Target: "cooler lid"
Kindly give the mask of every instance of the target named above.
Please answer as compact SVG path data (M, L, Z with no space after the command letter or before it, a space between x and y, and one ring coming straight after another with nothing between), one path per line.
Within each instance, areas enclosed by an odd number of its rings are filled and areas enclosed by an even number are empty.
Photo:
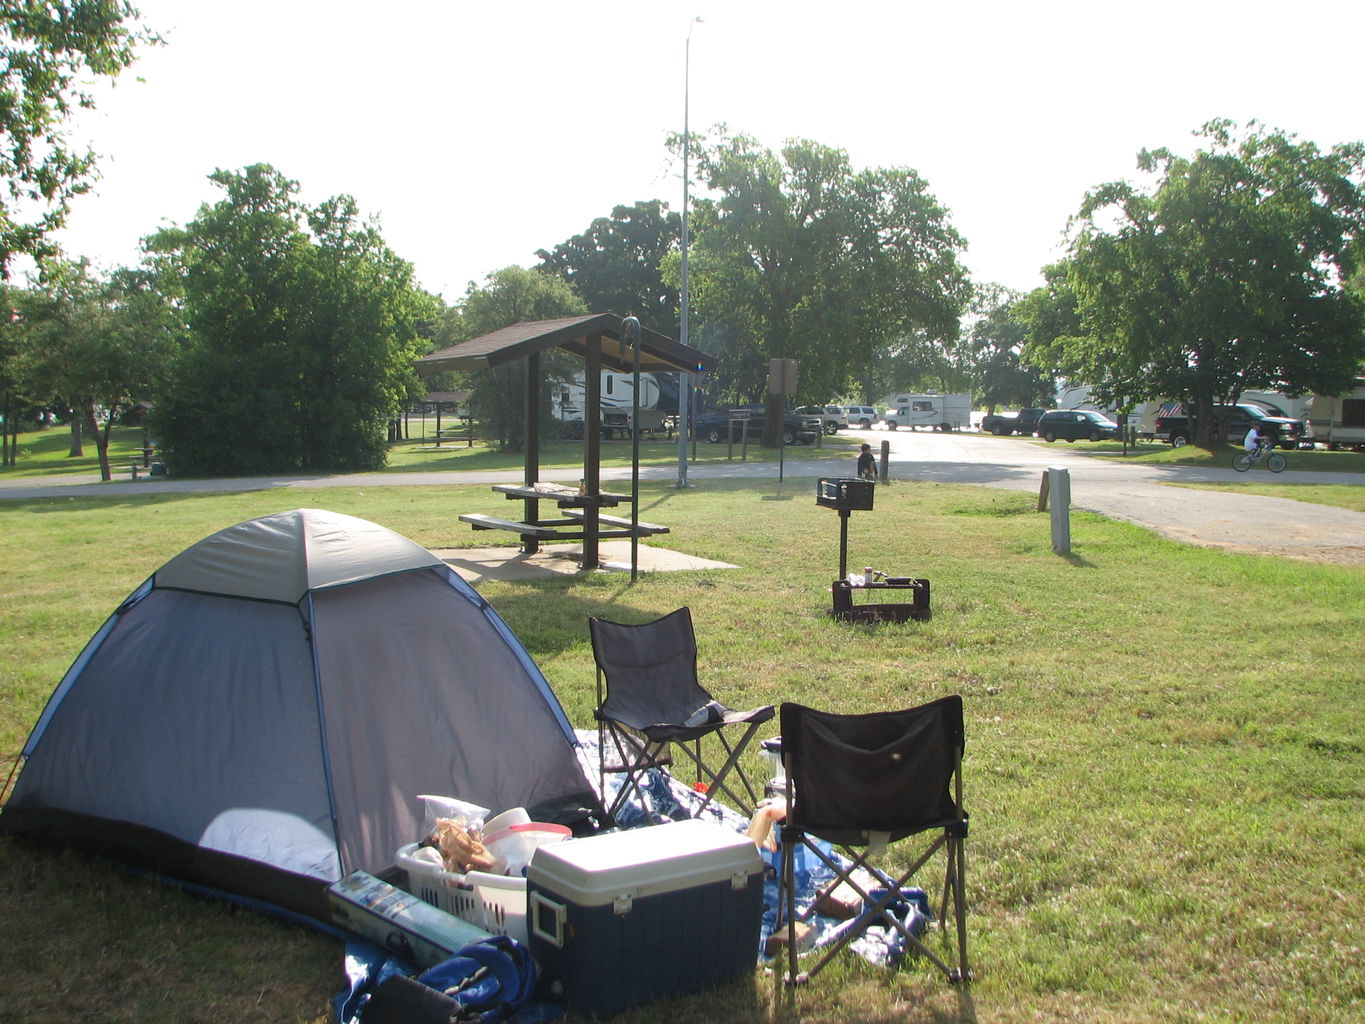
M575 839L536 849L527 870L527 883L580 906L600 906L627 894L635 898L684 890L721 881L746 884L749 876L762 873L765 866L754 842L745 835L705 821L687 820Z

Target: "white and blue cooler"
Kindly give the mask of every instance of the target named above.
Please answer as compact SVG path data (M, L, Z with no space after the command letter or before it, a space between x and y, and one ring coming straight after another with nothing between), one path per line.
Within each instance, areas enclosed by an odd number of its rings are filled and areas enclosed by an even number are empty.
M565 1004L580 1013L608 1016L642 1003L699 992L755 971L763 910L764 863L753 841L743 834L704 821L690 820L581 838L537 849L527 870L529 930L532 953L544 973L561 991Z

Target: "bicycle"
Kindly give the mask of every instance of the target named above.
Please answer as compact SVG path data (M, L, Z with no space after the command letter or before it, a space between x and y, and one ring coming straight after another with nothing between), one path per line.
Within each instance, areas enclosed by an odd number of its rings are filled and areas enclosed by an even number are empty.
M1278 473L1285 469L1286 461L1284 457L1274 450L1270 442L1262 440L1254 452L1241 452L1234 456L1232 463L1233 468L1239 472L1246 472L1253 466L1263 462L1271 472Z

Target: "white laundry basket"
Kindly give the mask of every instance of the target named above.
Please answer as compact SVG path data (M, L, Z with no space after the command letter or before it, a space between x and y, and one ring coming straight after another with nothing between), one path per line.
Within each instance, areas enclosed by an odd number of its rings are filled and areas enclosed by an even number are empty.
M396 855L397 864L407 872L411 892L423 900L495 934L504 934L524 944L528 941L526 879L475 871L462 874L450 871L414 856L419 844L413 843L400 848Z

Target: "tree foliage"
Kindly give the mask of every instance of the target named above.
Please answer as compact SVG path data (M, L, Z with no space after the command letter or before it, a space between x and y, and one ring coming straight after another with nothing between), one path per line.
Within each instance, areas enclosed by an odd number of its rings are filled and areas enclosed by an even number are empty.
M513 324L577 315L587 312L583 302L565 280L544 271L511 266L489 275L483 287L471 285L459 308L447 312L440 334L444 346L479 337ZM497 439L504 450L519 451L525 447L525 386L527 363L518 362L480 371L470 376L470 411L486 436ZM558 360L552 352L542 358L541 423L549 425L550 391L557 381L571 376L575 368L566 360Z
M722 135L697 147L699 173L710 194L697 202L689 283L703 344L720 357L716 391L731 401L753 401L764 391L770 358L795 358L798 362L798 401L820 402L851 390L887 352L916 350L923 340L953 340L970 291L958 255L965 245L919 175L907 168L854 170L846 153L804 140L789 141L778 154L763 148L747 135Z
M679 297L677 288L665 283L661 270L665 256L676 248L680 233L680 217L658 199L614 207L610 216L596 218L585 232L555 246L552 251L538 250L539 268L566 280L583 300L589 313L609 312L622 316L635 315L646 325L669 334L677 321Z
M72 145L65 126L75 110L94 106L93 84L99 79L113 79L134 62L136 47L160 41L139 25L137 8L122 0L0 0L0 176L7 186L0 193L0 273L8 277L10 262L17 253L42 257L52 253L45 236L64 223L71 198L88 190L94 170L94 153Z
M1207 445L1215 434L1213 404L1235 402L1244 390L1333 391L1351 377L1362 355L1362 306L1342 284L1356 272L1365 211L1362 183L1365 149L1360 144L1340 145L1324 153L1315 145L1253 123L1242 130L1228 121L1214 121L1197 133L1204 146L1188 159L1163 148L1139 154L1139 168L1152 181L1146 190L1125 182L1108 183L1089 192L1073 225L1067 283L1075 298L1075 331L1040 340L1032 358L1091 384L1096 397L1117 405L1146 398L1179 397L1200 409L1197 442Z
M154 408L154 421L169 461L179 471L218 475L374 469L385 463L388 426L417 387L411 363L425 347L421 329L439 315L440 302L415 286L411 266L386 247L375 225L359 220L353 198L336 196L310 209L297 200L298 185L267 165L254 165L241 172L216 171L211 178L226 194L216 205L205 205L187 226L164 229L147 241L169 291L182 297L192 342L176 369L175 382Z
M177 316L144 273L123 269L104 279L93 274L85 263L47 262L40 282L33 289L12 291L21 348L16 370L27 395L42 403L56 405L73 426L73 438L79 439L82 431L95 440L103 480L112 479L108 451L110 431L119 417L137 403L149 401L161 386L179 350L182 335ZM73 453L79 453L78 441L73 440Z
M1001 286L992 285L978 289L973 321L969 330L966 346L971 378L977 401L991 412L999 405L1026 407L1052 404L1053 383L1036 369L1025 364L1021 354L1028 340L1029 326L1020 316L1022 297Z

